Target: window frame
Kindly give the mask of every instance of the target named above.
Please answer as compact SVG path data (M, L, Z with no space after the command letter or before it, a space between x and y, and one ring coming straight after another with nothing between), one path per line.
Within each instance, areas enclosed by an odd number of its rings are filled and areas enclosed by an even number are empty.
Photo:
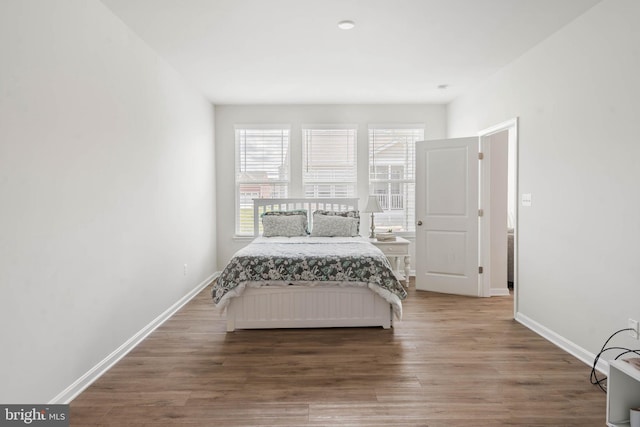
M249 183L259 187L266 186L279 187L284 188L284 195L277 196L289 197L291 178L291 125L287 124L239 124L234 126L234 173L234 183L235 201L234 208L235 236L240 237L248 237L253 236L253 206L251 206L250 225L246 225L246 229L242 228L241 214L243 197L241 195L241 186ZM241 144L246 143L246 134L243 141L240 133L244 131L254 131L258 132L262 131L266 134L270 131L280 131L282 134L280 138L280 144L286 143L286 148L280 158L284 158L279 167L284 167L285 179L254 179L249 182L240 179L241 173L246 173L247 167L246 160L244 171L241 165L243 160L238 157L243 155ZM260 189L256 195L260 196L262 189ZM246 146L244 153L246 155Z
M358 189L358 124L301 124L301 151L302 155L301 168L301 181L302 193L305 197L312 198L326 198L357 197ZM352 153L348 154L353 158L352 164L348 165L348 169L353 171L351 179L339 180L316 179L312 180L308 179L307 173L309 166L309 145L310 141L307 132L312 132L314 131L353 131L352 135L348 135L349 140L347 142L353 145L346 149ZM325 187L329 187L329 191L325 194L319 190L319 187ZM308 186L314 186L313 194L309 194L307 190ZM345 186L345 190L341 192L337 192L338 186Z
M379 201L385 212L377 214L377 218L381 220L392 212L398 213L402 212L403 219L400 224L401 230L393 229L399 233L409 235L415 234L415 182L416 158L415 143L424 140L426 125L421 123L419 124L372 124L368 126L367 140L368 152L368 166L369 194L376 195L380 184L386 184L386 190L383 197L388 201L380 200ZM405 156L404 163L377 161L375 156L376 148L375 133L380 131L395 132L410 132L414 134L398 135L401 137L414 139L412 141L403 141ZM403 205L402 209L391 209L394 185L399 187ZM393 168L400 165L404 168L403 176L395 179ZM406 144L412 144L412 153L408 153ZM386 228L386 225L376 225L378 229ZM394 224L389 224L389 227L398 227ZM386 168L386 172L382 172L381 168ZM410 191L412 185L414 190ZM379 175L387 175L382 177Z

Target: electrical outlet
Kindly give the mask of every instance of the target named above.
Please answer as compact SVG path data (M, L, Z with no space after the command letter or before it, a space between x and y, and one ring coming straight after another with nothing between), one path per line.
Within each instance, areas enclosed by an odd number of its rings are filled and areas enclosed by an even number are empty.
M628 319L628 328L632 329L633 330L629 330L629 335L632 337L636 339L640 339L639 330L639 324L637 320L632 319Z
M187 276L188 272L188 268L187 264L184 264L183 271L184 276Z

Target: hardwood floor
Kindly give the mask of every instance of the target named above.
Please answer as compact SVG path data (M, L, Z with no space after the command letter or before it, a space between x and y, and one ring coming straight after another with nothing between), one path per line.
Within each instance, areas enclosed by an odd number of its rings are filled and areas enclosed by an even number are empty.
M77 426L365 426L605 426L605 394L589 383L589 367L514 321L511 297L473 298L417 292L412 287L404 306L404 318L391 330L375 328L239 331L226 334L224 321L216 314L207 288L173 317L71 403L71 426Z

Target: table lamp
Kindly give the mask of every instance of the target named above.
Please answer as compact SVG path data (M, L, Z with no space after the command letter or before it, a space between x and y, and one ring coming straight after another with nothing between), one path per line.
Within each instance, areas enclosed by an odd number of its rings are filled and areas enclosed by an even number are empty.
M371 232L369 238L375 238L375 234L374 213L384 212L379 203L376 195L369 195L367 203L364 212L371 212Z

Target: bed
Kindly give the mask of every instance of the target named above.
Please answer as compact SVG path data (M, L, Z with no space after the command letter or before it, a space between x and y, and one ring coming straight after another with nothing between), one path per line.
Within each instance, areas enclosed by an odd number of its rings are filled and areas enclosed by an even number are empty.
M357 199L254 199L254 233L256 237L250 244L236 252L214 283L211 293L217 308L226 310L227 332L239 329L355 327L377 326L391 328L395 319L402 317L402 301L407 294L385 255L365 238L359 236L359 213L357 209Z

